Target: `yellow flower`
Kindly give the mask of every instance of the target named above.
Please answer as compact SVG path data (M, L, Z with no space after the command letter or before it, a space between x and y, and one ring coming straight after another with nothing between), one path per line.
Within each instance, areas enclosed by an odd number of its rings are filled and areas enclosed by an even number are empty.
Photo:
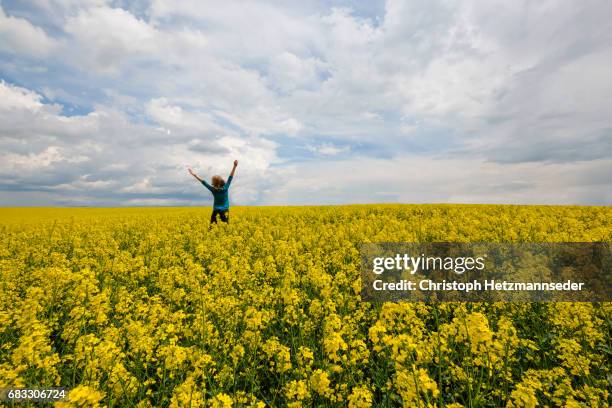
M285 395L288 400L296 400L301 401L310 397L310 393L307 385L305 381L301 380L295 380L288 383L285 388Z
M313 390L320 395L328 398L333 395L333 391L330 387L331 381L330 381L327 373L320 369L316 369L312 374L310 378L310 385Z
M170 404L170 408L198 408L204 406L204 398L201 387L197 386L193 377L190 376L180 385L174 389Z
M371 407L372 403L372 394L369 389L365 386L358 386L353 388L352 392L348 398L348 408L364 408Z
M101 407L100 402L106 394L89 386L80 385L69 391L66 401L56 403L56 406L60 408L90 408Z
M493 406L507 400L509 406L605 406L610 399L607 328L612 303L468 303L366 302L361 299L361 242L518 242L612 241L612 207L456 205L368 205L316 207L241 207L232 209L232 224L206 229L208 214L197 208L54 209L0 209L0 387L67 386L71 397L57 406L184 406L305 407L328 404L353 407L385 405L461 407L459 402Z
M212 408L230 408L234 405L233 404L232 398L228 395L223 393L221 393L217 395L210 401L209 407Z

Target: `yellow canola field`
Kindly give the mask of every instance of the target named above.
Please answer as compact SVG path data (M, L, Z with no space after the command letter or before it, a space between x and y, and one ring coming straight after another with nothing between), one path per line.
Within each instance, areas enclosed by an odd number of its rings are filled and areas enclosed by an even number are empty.
M371 304L360 301L360 242L480 241L485 242L611 241L612 237L612 207L453 205L367 205L323 207L236 207L231 210L231 225L208 226L210 208L46 209L42 208L0 208L0 387L68 387L69 398L56 406L168 406L172 407L289 406L381 406L516 407L535 406L602 407L610 405L611 304L573 303L399 303Z

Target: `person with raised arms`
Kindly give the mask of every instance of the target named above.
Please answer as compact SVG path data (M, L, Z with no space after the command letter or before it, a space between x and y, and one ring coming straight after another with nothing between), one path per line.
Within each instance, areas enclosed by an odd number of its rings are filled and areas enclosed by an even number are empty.
M229 223L229 189L238 164L238 160L234 160L233 167L226 182L220 175L215 175L211 178L211 182L210 184L205 180L201 178L190 168L188 168L189 173L205 186L213 195L214 199L212 212L210 221L211 225L217 222L217 217L219 216L222 222Z

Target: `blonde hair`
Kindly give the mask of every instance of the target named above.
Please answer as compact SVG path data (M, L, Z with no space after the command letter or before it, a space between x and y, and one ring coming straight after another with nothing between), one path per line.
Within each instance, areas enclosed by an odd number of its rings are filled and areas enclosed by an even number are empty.
M225 184L225 180L220 176L218 175L214 175L212 178L211 182L212 186L218 189L223 188Z

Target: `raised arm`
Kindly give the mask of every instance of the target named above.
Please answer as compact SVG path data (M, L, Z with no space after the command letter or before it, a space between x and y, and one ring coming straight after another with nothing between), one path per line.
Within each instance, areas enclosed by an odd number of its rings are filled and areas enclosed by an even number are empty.
M230 174L230 177L233 177L238 164L238 160L234 160L233 167Z
M190 174L200 182L203 182L203 178L202 180L192 169L188 167L188 170Z

